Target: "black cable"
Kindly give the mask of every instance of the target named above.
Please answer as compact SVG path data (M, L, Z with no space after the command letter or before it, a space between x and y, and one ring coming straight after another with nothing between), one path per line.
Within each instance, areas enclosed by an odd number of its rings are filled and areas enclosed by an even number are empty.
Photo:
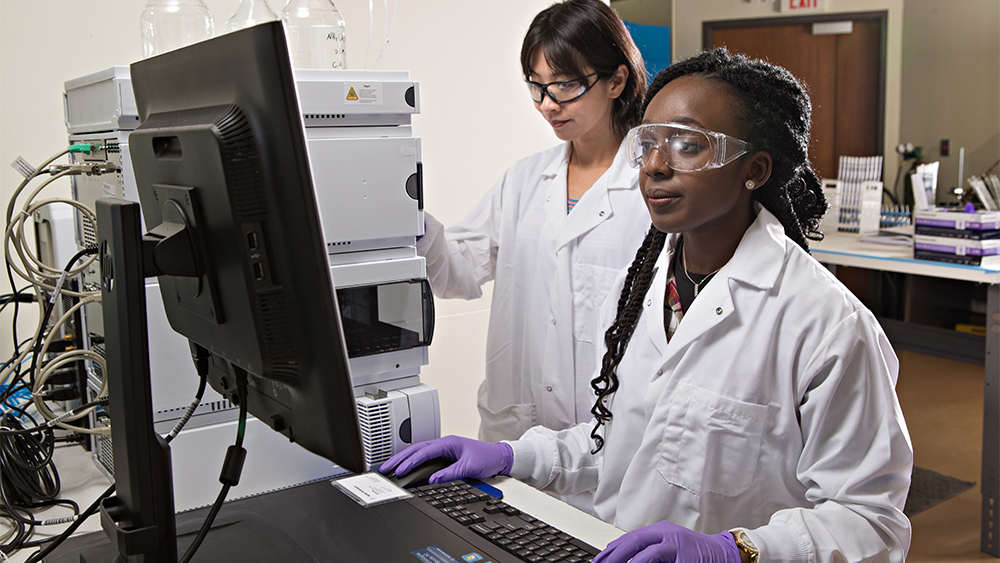
M25 303L31 303L36 302L37 298L35 294L31 293L27 293L25 292L33 286L27 285L13 293L0 295L0 313L12 302Z
M38 359L38 355L41 350L43 340L42 336L55 307L55 303L50 301L46 303L42 320L38 327L37 333L34 338L34 344L30 367L28 372L30 376L29 382L33 381L36 373ZM80 250L69 260L63 272L69 272L77 261L84 256L96 254L97 250L96 246L90 246ZM0 396L0 403L4 402L11 395L10 390L15 384L23 381L24 374L20 372L19 368L7 389ZM18 302L15 301L15 325L16 321ZM8 270L8 275L11 275Z
M34 542L20 542L19 548L35 547L48 543L45 547L34 553L27 559L25 563L32 563L40 561L60 545L87 519L98 511L101 502L115 491L115 484L113 484L105 491L82 513L81 512L74 522L58 536ZM205 391L207 382L203 369L199 369L200 379L195 401L199 403ZM107 401L106 398L101 400L93 401L74 410L78 411ZM245 427L246 412L244 406L241 409L241 422L240 427ZM219 495L224 500L231 486L225 485ZM214 507L214 512L208 516L212 519L207 521L209 527L219 509ZM241 445L243 441L243 431L238 430L237 443ZM241 402L244 405L246 390L244 385ZM25 526L26 522L15 520L18 525ZM200 366L197 357L196 366ZM195 540L200 544L202 540ZM221 504L217 498L217 504Z
M7 435L22 435L37 432L52 432L52 426L40 425L36 425L28 428L4 429L0 423L0 437ZM73 409L65 414L58 417L64 420L72 417L91 407L107 405L108 400L107 396L91 401ZM23 414L24 409L20 409Z
M31 341L31 339L26 339L22 342L18 342L16 328L20 309L19 306L21 302L18 298L12 301L15 305L12 320L12 336L14 347L13 353L11 358L8 362L16 360L21 355L21 347L26 343ZM19 362L14 368L14 379L20 379L21 375L21 365ZM34 286L29 285L23 287L14 294L17 295L23 293ZM8 276L13 285L13 278L10 272L10 267L8 263ZM0 312L4 311L9 302L0 306ZM0 403L4 402L7 397L5 392L4 396L0 396ZM12 386L13 385L8 385L8 389Z
M15 347L15 356L19 351L17 333L17 321L19 314L19 301L14 301L14 309L12 321L12 336ZM12 268L9 261L5 261L5 266L10 288L13 289L15 285Z
M242 465L242 458L238 452L245 456L245 451L242 447L245 433L247 413L247 373L240 369L236 369L237 388L239 399L239 420L235 444L228 449L220 480L223 485L204 522L198 534L183 555L180 563L188 563L195 554L206 536L231 487L238 483L240 469ZM240 458L237 462L234 458Z
M43 340L41 336L51 316L52 312L55 308L55 302L51 298L46 305L43 321L39 326L39 331L36 337L35 346L33 350L31 367L29 371L33 389L33 383L37 373L36 371L38 356L41 350ZM97 254L97 246L89 246L76 252L67 263L63 271L66 275L78 260L84 256Z
M0 515L8 519L15 530L13 539L0 547L5 552L21 549L33 534L35 527L40 524L33 516L31 509L70 502L55 498L60 492L61 485L58 473L52 461L54 443L51 429L40 436L7 432L0 434ZM0 427L15 429L24 429L24 425L10 411L0 416ZM36 425L35 419L21 409L21 415L27 417L30 424ZM72 503L71 508L79 509Z
M115 492L115 484L112 484L81 514L61 533L55 537L44 541L50 542L45 547L31 554L28 558L25 563L37 563L47 556L73 534L78 527L87 519L98 511L103 500Z

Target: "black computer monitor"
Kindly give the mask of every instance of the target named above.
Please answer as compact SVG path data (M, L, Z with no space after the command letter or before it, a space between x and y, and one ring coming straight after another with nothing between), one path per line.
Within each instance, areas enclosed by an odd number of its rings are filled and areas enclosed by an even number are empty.
M158 277L166 314L172 328L211 353L209 384L223 395L235 397L236 371L245 370L248 378L248 412L311 451L355 472L365 470L344 338L309 165L302 121L282 25L273 21L131 64L131 78L141 124L129 137L129 147L146 231L165 240L182 229L192 234L179 253L192 249L196 277L166 275ZM169 244L161 244L165 270L176 269Z

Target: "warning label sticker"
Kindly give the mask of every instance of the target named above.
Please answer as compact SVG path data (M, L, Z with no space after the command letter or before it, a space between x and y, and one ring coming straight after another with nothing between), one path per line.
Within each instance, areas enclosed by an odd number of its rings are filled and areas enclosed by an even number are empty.
M347 104L355 104L374 105L381 104L383 95L381 84L352 83L345 85L345 92L344 99Z

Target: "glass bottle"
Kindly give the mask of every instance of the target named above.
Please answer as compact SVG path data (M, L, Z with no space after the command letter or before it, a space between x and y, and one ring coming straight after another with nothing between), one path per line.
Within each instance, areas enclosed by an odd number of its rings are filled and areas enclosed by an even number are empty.
M346 24L340 13L331 0L288 0L282 11L282 18L285 22L291 57L293 66L297 68L325 68L341 69L346 68L345 43L346 33Z
M210 38L214 35L214 20L203 0L148 0L140 18L144 57L148 57Z
M266 0L241 0L239 5L236 10L226 22L226 31L230 32L262 23L279 19L277 14L271 9Z

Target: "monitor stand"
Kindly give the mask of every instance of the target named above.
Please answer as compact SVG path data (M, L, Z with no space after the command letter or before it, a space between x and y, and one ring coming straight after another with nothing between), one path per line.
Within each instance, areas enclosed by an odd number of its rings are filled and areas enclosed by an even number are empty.
M143 236L139 204L109 197L96 202L105 340L111 425L116 495L103 500L100 511L103 534L93 534L70 540L56 552L56 560L79 562L177 563L178 556L195 538L209 509L190 512L175 517L169 444L154 430L152 407L144 279L159 275L197 275L197 266L186 227L165 237ZM308 561L313 559L294 540L281 541L283 533L258 514L236 510L222 510L195 556L199 561ZM156 264L170 264L169 270Z
M158 271L153 262L155 240L142 236L140 208L137 203L111 198L98 200L96 204L107 371L112 441L116 495L103 500L100 510L101 525L113 550L101 560L141 563L177 563L177 551L170 452L169 444L154 430L152 408L145 292L145 278L174 272Z

